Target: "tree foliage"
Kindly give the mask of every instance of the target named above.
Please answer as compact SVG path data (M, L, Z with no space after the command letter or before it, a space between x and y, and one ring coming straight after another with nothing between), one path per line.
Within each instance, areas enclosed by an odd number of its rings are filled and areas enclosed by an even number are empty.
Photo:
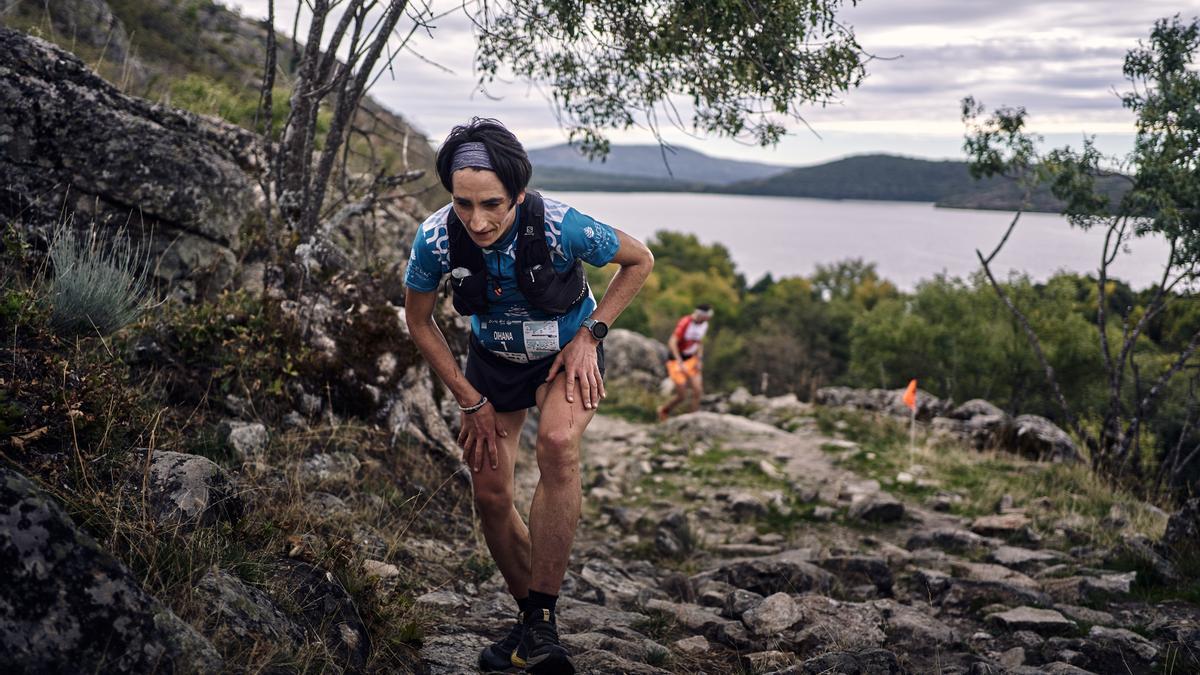
M829 102L863 80L866 58L851 29L838 20L839 9L858 0L778 0L771 2L716 0L704 2L539 0L480 3L473 15L479 28L477 64L485 84L511 71L524 78L549 85L552 98L565 121L569 136L591 155L607 153L606 129L626 129L640 123L656 130L662 121L704 133L747 138L761 145L774 145L786 131L785 119L800 117L805 104Z
M1200 345L1200 330L1191 331L1175 356L1165 360L1142 349L1143 337L1172 305L1191 300L1200 260L1200 79L1194 64L1200 48L1200 20L1186 22L1177 17L1157 21L1147 42L1127 54L1123 70L1131 88L1120 100L1137 117L1134 149L1125 157L1105 157L1088 138L1079 151L1067 146L1043 152L1039 148L1041 139L1027 131L1024 108L1001 108L985 118L983 106L968 98L963 103L963 117L969 128L965 147L975 176L1016 175L1028 189L1044 181L1066 205L1063 212L1074 228L1103 228L1105 239L1094 284L1094 323L1107 392L1096 434L1085 423L1061 388L1062 375L1043 348L1046 332L1035 326L1028 311L992 276L989 264L1020 219L1020 211L992 255L979 254L985 273L1002 302L1025 332L1059 404L1063 418L1091 448L1093 467L1113 479L1142 478L1148 453L1142 446L1145 426L1154 424L1172 379L1186 366ZM1133 238L1160 236L1170 246L1160 283L1139 303L1113 303L1107 269ZM1116 202L1097 188L1097 178L1129 174L1130 189ZM1159 461L1160 466L1172 464L1184 471L1172 455Z
M609 148L603 132L644 123L657 133L660 120L685 127L680 98L696 132L750 138L764 146L777 142L786 130L785 120L799 118L804 105L827 102L861 82L867 59L848 28L836 16L848 0L783 0L767 3L722 0L718 2L523 0L503 2L469 2L462 5L477 29L476 65L485 84L510 73L544 86L565 119L569 136L591 154L603 155ZM368 88L415 35L434 36L434 13L428 4L399 0L315 0L297 5L296 26L302 11L310 18L307 36L297 36L292 88L278 146L269 158L272 173L264 191L274 199L280 220L299 236L291 278L338 253L324 234L346 214L364 211L381 191L417 176L379 176L360 201L346 200L338 213L326 212L326 195L338 171L346 175L345 146L354 130L354 120ZM274 31L275 2L268 0L268 31L260 116L265 136L275 137L273 110L279 45ZM327 114L328 130L319 137L316 127ZM268 222L275 211L267 204Z

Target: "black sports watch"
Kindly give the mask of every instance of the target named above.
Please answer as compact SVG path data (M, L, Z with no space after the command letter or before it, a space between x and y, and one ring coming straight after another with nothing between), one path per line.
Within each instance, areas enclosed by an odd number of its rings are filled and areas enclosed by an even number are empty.
M582 325L587 328L592 335L596 340L601 341L606 337L609 331L609 328L607 324L589 317L582 321Z

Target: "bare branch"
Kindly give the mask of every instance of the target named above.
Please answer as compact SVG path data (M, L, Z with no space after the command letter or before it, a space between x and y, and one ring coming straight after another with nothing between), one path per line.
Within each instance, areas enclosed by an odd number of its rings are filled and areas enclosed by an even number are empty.
M259 178L264 197L264 206L266 230L265 236L268 243L270 260L277 260L277 238L274 234L270 184L272 177L274 161L273 96L277 63L277 41L274 27L275 15L275 7L274 0L268 0L268 17L266 23L266 51L262 86L260 93L260 105L255 126L262 129L264 142L263 147L266 169Z
M985 269L1000 251L1007 241L1023 213L1024 205L1026 200L1022 199L1022 207L1017 210L1005 233L995 248L985 259L979 251L976 251Z
M1098 274L1097 287L1098 291L1097 328L1099 333L1101 350L1106 368L1109 374L1110 394L1110 401L1119 400L1119 381L1112 357L1107 334L1107 270L1111 261L1109 253L1111 239L1118 225L1114 220L1106 231ZM1118 248L1120 243L1118 235ZM1122 368L1124 362L1122 357Z
M338 95L336 108L314 178L310 185L309 193L312 204L321 205L341 143L345 142L346 131L365 91L367 82L393 30L401 17L407 4L407 0L391 0L385 14L377 23L378 31L373 34L370 48L363 58L354 77L347 79ZM319 208L310 208L304 214L303 232L311 233L315 231Z
M1119 392L1123 377L1123 365L1135 346L1138 339L1152 318L1160 312L1165 305L1163 298L1183 276L1177 278L1168 285L1167 282L1175 255L1177 243L1177 238L1173 237L1170 242L1170 247L1163 275L1157 287L1148 309L1139 320L1130 336L1126 337L1123 344L1118 363L1121 367L1116 375L1115 383Z
M1172 364L1170 368L1162 374L1144 398L1138 403L1134 424L1156 403L1158 398L1165 390L1165 386L1170 380L1186 363L1200 347L1200 331L1197 331L1192 337L1186 347Z
M981 251L975 251L985 273L994 290L1020 325L1044 372L1047 382L1051 387L1068 425L1076 434L1093 446L1094 442L1090 434L1085 431L1078 422L1063 393L1053 369L1045 355L1037 335L1022 312L1016 307L1009 296L995 278L990 268L988 258L984 257Z

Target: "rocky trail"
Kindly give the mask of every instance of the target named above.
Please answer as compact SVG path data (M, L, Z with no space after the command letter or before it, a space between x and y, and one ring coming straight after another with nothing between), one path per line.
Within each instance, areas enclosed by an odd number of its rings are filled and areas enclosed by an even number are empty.
M299 299L284 299L281 271L249 256L264 154L254 135L231 124L128 96L70 53L17 31L0 28L0 209L46 242L63 217L119 229L133 210L150 233L156 276L180 300L212 302L166 307L120 350L51 338L36 312L7 336L0 420L13 422L0 440L0 672L471 673L479 649L507 629L514 610L471 518L471 499L453 439L458 410L422 364L407 332L398 280L416 229L441 192L413 193L343 222L333 236L360 254L329 268ZM1052 480L1012 498L944 484L947 471L968 471L922 447L914 457L882 457L828 415L848 406L884 415L898 405L895 392L832 387L816 392L817 408L791 398L734 400L654 426L598 415L584 440L584 512L560 607L561 631L583 673L1200 673L1200 610L1193 604L1146 595L1145 572L1196 590L1197 563L1180 575L1158 544L1132 531L1200 547L1200 498L1140 529L1130 513L1074 513L1075 495ZM1081 457L1065 432L1034 414L1011 417L992 404L972 400L955 409L922 394L918 416L929 432L947 432L961 448L1000 448L1046 460L1077 462ZM606 342L610 369L651 397L663 377L663 346L616 328ZM71 38L123 53L131 43L103 2L43 3L73 9ZM223 51L257 43L259 26L212 14L231 27L212 33ZM529 442L518 466L518 499L525 511L538 475ZM456 353L465 353L467 326L461 321L447 334ZM982 465L1020 472L1046 465L1014 459ZM384 126L408 139L408 125L381 110ZM423 143L412 152L429 169L433 150ZM1132 552L1140 565L1118 564Z
M1200 611L1185 603L1148 606L1129 597L1134 574L1105 570L1085 553L1041 548L1019 504L971 521L919 504L906 503L882 490L879 484L837 466L837 454L858 451L854 443L819 433L806 405L787 400L750 418L710 412L689 413L660 426L598 415L585 436L585 507L561 603L561 632L583 673L1111 673L1196 672ZM417 599L445 617L422 647L421 658L428 673L471 673L478 649L508 628L512 610L498 573L480 587L444 587ZM538 475L532 452L526 448L517 469L519 498L526 508Z

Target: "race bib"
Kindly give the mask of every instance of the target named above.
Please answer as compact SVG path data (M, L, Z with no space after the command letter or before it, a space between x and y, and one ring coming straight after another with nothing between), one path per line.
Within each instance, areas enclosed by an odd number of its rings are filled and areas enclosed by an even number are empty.
M529 362L529 358L525 353L504 352L493 350L491 350L491 353L506 360L516 363L524 364Z
M522 324L526 353L531 360L554 355L559 351L559 327L557 321L527 321Z

